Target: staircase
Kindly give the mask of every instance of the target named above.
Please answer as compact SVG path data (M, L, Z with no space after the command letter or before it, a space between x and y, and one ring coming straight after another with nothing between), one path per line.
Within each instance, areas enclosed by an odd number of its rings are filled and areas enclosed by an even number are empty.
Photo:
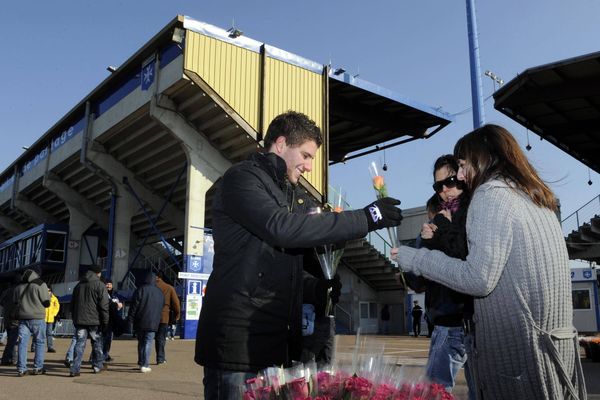
M377 291L394 290L400 290L404 288L396 279L396 273L398 269L395 264L385 255L380 252L371 242L372 238L365 238L347 242L341 262L344 265L368 285ZM385 247L389 250L389 244Z
M600 263L600 194L589 201L577 210L561 221L561 224L566 237L566 243L570 259L578 259Z
M181 296L183 289L181 281L178 277L174 268L176 267L174 262L169 262L160 256L158 255L152 258L141 255L136 262L129 270L122 282L121 290L133 293L137 287L136 282L136 277L141 271L150 270L155 274L161 272L165 275L165 280L173 285L178 295Z

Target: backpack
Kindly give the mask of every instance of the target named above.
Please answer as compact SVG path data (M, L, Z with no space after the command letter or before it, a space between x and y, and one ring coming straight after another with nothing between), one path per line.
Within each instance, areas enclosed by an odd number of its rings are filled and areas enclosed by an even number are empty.
M27 285L24 289L20 296L17 296L17 292L16 288L14 289L13 296L13 302L8 314L9 318L14 321L19 320L19 312L20 304L24 296L30 285L30 283L27 283Z

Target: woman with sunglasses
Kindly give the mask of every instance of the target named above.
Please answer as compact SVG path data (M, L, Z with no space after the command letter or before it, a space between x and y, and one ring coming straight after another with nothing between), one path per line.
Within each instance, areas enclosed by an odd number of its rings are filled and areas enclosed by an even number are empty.
M441 284L411 273L406 274L408 285L417 292L425 291L425 303L428 317L434 325L426 371L428 378L437 383L444 385L449 392L455 385L456 376L465 363L467 358L464 341L465 333L463 328L465 312L472 313L472 301L471 297L455 291ZM467 252L465 227L468 203L468 196L463 183L457 179L458 164L453 155L443 155L436 160L433 171L434 179L433 189L436 193L427 204L435 203L435 208L429 222L424 224L421 233L418 247L441 251L451 257L465 259Z
M451 258L439 252L401 246L397 251L397 259L403 268L475 297L476 357L472 361L477 372L478 396L484 399L585 399L586 393L578 351L577 336L572 324L571 284L567 250L561 228L555 213L557 206L556 198L528 161L513 136L504 128L494 125L486 125L460 138L453 151L459 160L458 179L465 181L472 195L467 218L467 233L469 253L465 260Z

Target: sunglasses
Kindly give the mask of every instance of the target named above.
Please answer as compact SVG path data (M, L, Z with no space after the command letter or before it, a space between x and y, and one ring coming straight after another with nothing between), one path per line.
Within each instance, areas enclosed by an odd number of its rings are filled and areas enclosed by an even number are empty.
M450 176L443 180L435 182L432 186L435 192L438 193L443 191L443 186L446 186L448 188L453 188L462 186L462 182L458 179L456 175L452 176Z

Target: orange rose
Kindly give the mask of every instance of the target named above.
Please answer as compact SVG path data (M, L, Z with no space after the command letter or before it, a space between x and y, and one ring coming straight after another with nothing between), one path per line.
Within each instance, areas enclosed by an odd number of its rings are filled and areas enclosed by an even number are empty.
M375 189L379 191L380 190L384 187L384 177L379 175L373 178L373 185Z

